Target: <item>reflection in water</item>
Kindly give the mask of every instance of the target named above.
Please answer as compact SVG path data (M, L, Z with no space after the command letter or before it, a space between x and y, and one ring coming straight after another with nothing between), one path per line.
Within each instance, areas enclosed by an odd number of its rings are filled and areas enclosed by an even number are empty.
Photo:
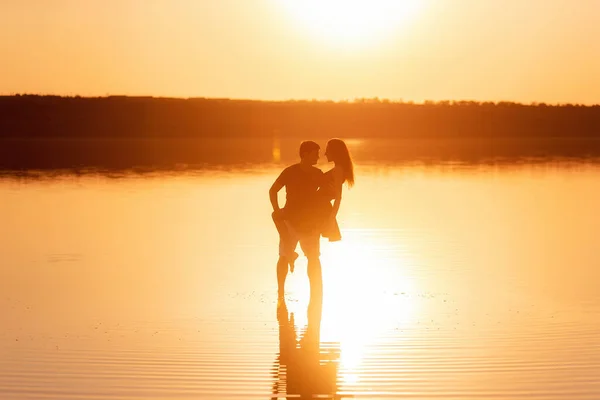
M580 163L567 164L550 161L546 164L496 166L419 165L396 167L358 165L361 181L347 198L340 219L345 239L337 243L322 243L324 297L309 308L307 259L301 256L287 284L287 303L279 307L277 327L274 270L277 239L265 190L271 183L276 168L231 172L221 170L142 174L63 176L27 179L0 177L0 399L246 399L322 397L429 399L600 400L600 307L598 258L600 213L596 212L600 199L600 164Z
M307 318L308 322L299 340L295 327L294 313L289 313L284 300L279 301L277 309L277 317L279 325L279 351L274 370L273 399L286 395L306 399L317 397L335 398L338 391L337 380L340 354L339 346L322 348L320 337L322 310L322 297L314 296L309 303L307 311Z

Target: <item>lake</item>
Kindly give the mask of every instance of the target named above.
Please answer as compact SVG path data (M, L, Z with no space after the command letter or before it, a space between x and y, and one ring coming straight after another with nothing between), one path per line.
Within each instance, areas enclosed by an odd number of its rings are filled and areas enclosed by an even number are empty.
M75 174L56 171L2 174L0 184L0 399L199 399L312 397L315 393L328 398L479 399L600 399L600 212L600 164L585 159L545 160L469 164L453 162L359 163L356 187L345 191L339 217L343 241L334 243L321 240L324 292L322 303L309 305L306 260L302 255L287 283L285 304L277 304L275 265L277 258L277 234L271 220L267 190L284 165L259 164L240 167L136 173L132 171Z

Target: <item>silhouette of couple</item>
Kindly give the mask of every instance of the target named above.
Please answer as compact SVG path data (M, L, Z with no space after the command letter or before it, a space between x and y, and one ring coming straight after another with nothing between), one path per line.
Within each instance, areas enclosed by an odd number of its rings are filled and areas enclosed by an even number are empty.
M341 235L337 221L337 217L342 197L342 186L346 182L350 188L354 183L353 163L345 142L339 139L330 139L327 144L325 152L328 162L334 162L334 167L325 173L315 166L319 159L320 146L314 141L303 141L299 147L300 162L284 169L270 189L269 194L273 210L272 217L279 234L279 258L277 264L278 296L283 298L285 282L288 272L294 272L294 264L299 255L295 252L298 242L308 261L307 271L310 284L311 295L322 295L322 284L320 254L320 237L322 236L332 241L341 241ZM286 200L284 208L279 208L278 193L284 186L286 190Z

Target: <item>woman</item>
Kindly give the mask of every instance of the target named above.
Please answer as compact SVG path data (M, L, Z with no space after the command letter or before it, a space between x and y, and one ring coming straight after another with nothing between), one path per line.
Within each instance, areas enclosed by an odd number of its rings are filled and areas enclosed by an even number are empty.
M337 241L341 240L341 233L336 219L341 203L343 183L347 183L348 187L354 186L354 172L353 163L348 149L344 141L339 139L330 139L327 144L325 154L329 163L334 162L334 167L325 173L323 177L324 181L319 190L316 207L317 215L321 222L321 235L331 241Z

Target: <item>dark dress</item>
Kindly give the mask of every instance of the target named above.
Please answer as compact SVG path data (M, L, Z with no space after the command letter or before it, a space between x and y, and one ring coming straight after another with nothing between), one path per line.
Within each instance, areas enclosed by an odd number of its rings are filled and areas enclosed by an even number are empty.
M316 203L315 208L317 217L320 222L320 227L321 235L326 238L331 242L338 241L342 238L338 223L336 218L330 218L333 207L332 202L335 198L335 191L333 186L334 182L333 169L324 174L323 178L324 182L320 187L317 193Z

